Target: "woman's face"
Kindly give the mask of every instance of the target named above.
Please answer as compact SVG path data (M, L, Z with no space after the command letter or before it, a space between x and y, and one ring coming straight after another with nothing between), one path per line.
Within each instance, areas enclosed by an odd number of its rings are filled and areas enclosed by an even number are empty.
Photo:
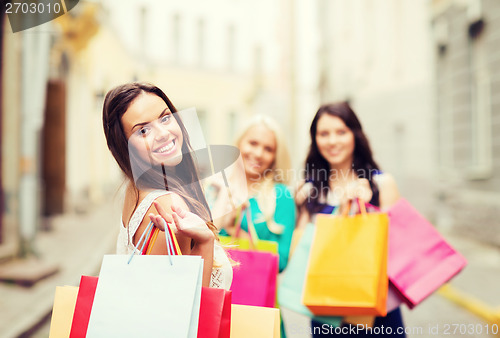
M129 143L129 149L134 149L143 160L154 165L163 164L167 166L175 166L181 162L182 158L182 151L183 137L182 132L176 120L169 109L167 105L159 96L149 93L142 93L132 102L127 110L123 115L121 120L126 137Z
M241 152L247 177L255 179L261 179L265 170L270 168L275 160L276 150L276 140L273 132L263 125L257 125L250 128L245 134L238 145Z
M324 157L331 167L340 167L351 166L352 162L355 145L355 140L353 132L346 125L341 118L324 113L318 120L316 134L316 141L320 154Z

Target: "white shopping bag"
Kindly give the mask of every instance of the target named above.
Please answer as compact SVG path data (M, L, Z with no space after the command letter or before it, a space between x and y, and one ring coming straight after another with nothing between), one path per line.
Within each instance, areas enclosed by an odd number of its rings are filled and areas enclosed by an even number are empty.
M202 282L203 260L198 256L164 256L158 255L136 256L128 263L130 257L126 255L105 255L102 264L88 327L87 337L166 337L193 338L197 337Z

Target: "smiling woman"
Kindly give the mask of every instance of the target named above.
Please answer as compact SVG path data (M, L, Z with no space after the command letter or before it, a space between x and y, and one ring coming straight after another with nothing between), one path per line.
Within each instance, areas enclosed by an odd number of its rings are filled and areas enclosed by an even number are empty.
M257 182L264 176L264 172L271 167L274 161L277 145L276 137L273 132L264 125L256 125L252 127L244 134L239 143L239 148L241 152L244 163L247 180Z
M371 147L358 118L355 113L346 101L321 105L311 123L310 131L311 143L305 165L305 181L301 190L297 193L296 198L299 209L298 227L302 228L308 223L313 222L317 214L330 214L353 198L358 198L382 209L387 209L399 199L399 193L395 182L391 175L380 170L372 155ZM359 318L345 317L339 334L322 331L323 323L315 320L311 321L312 337L341 336L351 337L349 327L357 327ZM398 308L388 313L386 317L375 317L372 329L389 328L395 333L397 328L404 328L400 310ZM358 329L355 337L372 337L371 333L363 329ZM404 332L394 336L405 337ZM328 287L328 283L324 283L324 287Z
M164 93L156 86L144 83L129 83L110 90L106 96L103 109L103 124L108 147L127 179L128 183L125 196L116 253L123 254L135 252L137 243L150 222L163 231L162 218L176 225L176 235L182 254L201 255L204 259L204 269L203 282L205 286L219 287L229 289L232 277L231 265L224 251L217 241L216 229L212 222L211 214L199 182L198 171L187 131L175 107ZM152 254L167 254L164 232L160 232L148 251Z
M295 225L295 206L293 197L287 186L288 178L282 173L287 173L289 168L289 156L287 147L277 123L267 116L258 115L248 122L238 136L236 143L242 155L249 197L240 210L235 210L216 220L216 224L221 230L220 235L235 235L236 226L241 224L241 229L248 234L249 226L253 226L259 239L278 242L279 266L279 272L283 271L287 265L291 240ZM218 204L224 204L224 196L219 196Z

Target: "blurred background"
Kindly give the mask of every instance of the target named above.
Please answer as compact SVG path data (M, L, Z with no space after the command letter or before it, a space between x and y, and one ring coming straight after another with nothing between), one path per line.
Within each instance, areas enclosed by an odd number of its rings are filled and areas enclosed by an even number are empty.
M55 283L76 284L81 273L97 273L103 253L113 251L119 218L119 189L123 179L105 144L101 116L104 94L115 85L133 81L150 81L164 90L178 109L196 107L207 144L231 144L239 126L255 113L268 114L279 121L285 132L293 161L295 180L299 179L310 140L307 131L319 104L348 99L357 113L370 140L377 162L395 177L404 196L463 251L471 266L459 284L464 302L447 300L451 307L468 309L475 324L491 323L500 318L500 296L495 287L500 281L500 0L187 0L181 1L127 0L80 1L68 13L42 25L14 33L7 15L1 14L0 52L1 70L0 96L1 170L0 181L0 279L6 281L0 285L0 336L31 335L47 315L45 303L52 304ZM421 321L436 320L436 316L449 314L446 305L437 300L436 314L426 312ZM418 318L417 309L406 317Z

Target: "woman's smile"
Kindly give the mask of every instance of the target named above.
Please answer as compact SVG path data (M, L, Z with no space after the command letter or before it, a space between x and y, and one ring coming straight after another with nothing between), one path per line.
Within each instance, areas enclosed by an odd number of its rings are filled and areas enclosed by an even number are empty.
M154 153L166 156L171 154L171 153L175 152L176 148L175 150L176 145L175 140L174 138L173 140L164 145L161 146L152 151L154 152Z

